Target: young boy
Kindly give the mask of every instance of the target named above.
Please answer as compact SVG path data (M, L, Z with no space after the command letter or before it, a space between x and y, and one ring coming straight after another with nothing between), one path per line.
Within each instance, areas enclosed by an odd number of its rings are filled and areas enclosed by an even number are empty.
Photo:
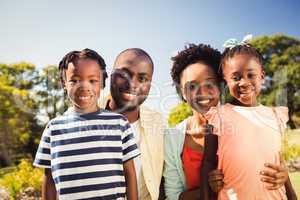
M81 51L73 51L67 54L62 60L59 65L60 77L63 87L72 105L63 115L51 120L48 124L43 133L34 163L35 166L45 168L45 174L43 182L42 195L45 200L60 198L58 199L74 199L125 199L137 199L137 185L133 159L139 154L129 123L122 115L99 109L97 105L97 101L101 91L104 87L107 76L105 69L105 63L102 57L95 51L89 49L85 49Z

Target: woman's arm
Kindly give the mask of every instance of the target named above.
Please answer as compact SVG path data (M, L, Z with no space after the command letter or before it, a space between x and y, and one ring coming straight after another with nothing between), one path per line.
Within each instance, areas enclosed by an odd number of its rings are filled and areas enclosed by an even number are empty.
M130 159L123 164L125 177L126 185L126 195L128 200L138 200L137 182L136 174L134 166L134 162L133 159Z
M177 168L178 158L177 154L178 152L178 137L182 136L181 133L177 132L173 129L174 130L170 129L171 130L166 131L164 139L164 169L163 173L164 179L164 186L166 198L168 200L178 200L181 193L184 192L185 188L184 184L182 180L181 175Z

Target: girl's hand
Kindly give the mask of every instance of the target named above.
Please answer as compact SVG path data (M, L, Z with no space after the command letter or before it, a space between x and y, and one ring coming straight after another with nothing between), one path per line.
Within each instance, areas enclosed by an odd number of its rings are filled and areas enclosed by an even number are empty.
M262 180L265 184L266 182L266 188L269 190L275 190L283 186L285 186L284 185L288 178L288 173L287 169L283 164L279 165L272 164L270 163L266 163L265 166L269 170L264 170L259 173L262 175L261 182Z
M210 186L213 191L213 192L217 193L223 188L224 184L223 180L224 176L221 170L216 169L216 170L211 171L208 175L208 181Z

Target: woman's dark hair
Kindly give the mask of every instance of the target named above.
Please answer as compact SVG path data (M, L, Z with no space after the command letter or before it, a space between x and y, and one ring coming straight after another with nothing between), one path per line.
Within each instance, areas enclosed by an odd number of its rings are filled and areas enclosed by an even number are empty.
M222 54L221 60L220 67L219 71L222 73L220 73L223 77L223 71L225 64L225 62L229 59L233 57L237 54L241 54L248 55L255 57L257 60L261 65L263 68L263 57L259 51L253 46L250 44L247 43L243 44L237 45L232 48L226 48Z
M79 59L89 59L97 62L100 67L102 74L102 83L103 89L105 86L105 81L107 77L106 66L104 59L95 51L87 48L80 51L72 51L65 55L61 61L59 63L59 69L60 79L62 86L64 85L66 76L65 72L68 68L69 63L73 63L75 66Z
M185 100L182 95L180 85L180 79L182 71L188 66L192 64L199 63L203 63L207 65L212 69L216 76L219 85L220 83L221 77L219 76L218 71L220 63L221 58L221 54L217 49L213 49L210 45L201 44L197 45L193 44L188 44L185 48L185 49L181 51L175 56L170 59L173 61L173 65L171 71L171 76L177 92L180 97L184 102Z

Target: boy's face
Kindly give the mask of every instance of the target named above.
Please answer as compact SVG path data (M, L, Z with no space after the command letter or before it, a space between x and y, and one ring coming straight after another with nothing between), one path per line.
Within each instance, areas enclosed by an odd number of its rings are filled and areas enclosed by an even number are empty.
M227 60L224 65L223 70L224 78L227 84L230 93L234 98L240 102L242 106L253 106L257 105L257 97L259 96L264 78L264 72L261 65L256 58L250 55L241 54L237 54Z
M151 84L153 70L151 65L147 59L137 58L135 54L131 52L125 52L117 59L115 63L114 70L111 77L111 87L110 89L112 97L116 104L117 108L122 112L130 111L134 110L145 101L149 93L150 88Z
M97 101L100 95L102 84L102 75L101 70L99 65L96 61L88 59L83 59L77 61L75 65L73 63L69 63L68 68L65 72L66 76L64 86L64 88L67 92L69 98L73 104L75 111L82 113L88 113L97 111L98 107L97 106Z
M212 107L217 105L219 101L220 90L219 90L217 77L213 71L210 67L203 63L197 63L187 66L182 72L180 77L181 91L184 98L191 107L195 110L200 113L205 113Z

